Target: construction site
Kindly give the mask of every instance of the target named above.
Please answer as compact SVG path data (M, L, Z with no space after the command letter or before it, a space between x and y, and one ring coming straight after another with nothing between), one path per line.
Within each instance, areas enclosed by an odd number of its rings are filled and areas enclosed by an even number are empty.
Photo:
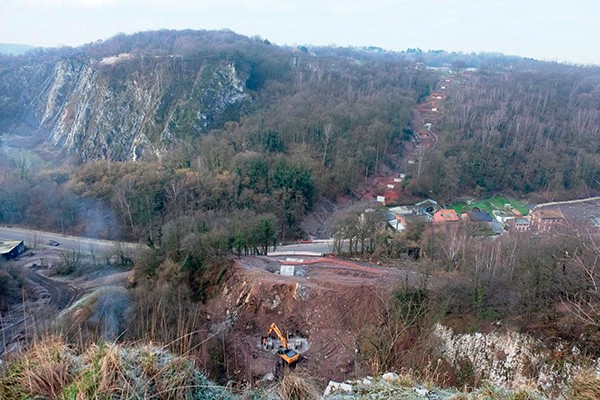
M238 259L228 276L226 286L220 295L208 303L211 316L226 315L229 335L233 340L232 361L238 380L249 382L275 378L281 366L316 371L325 379L345 379L358 371L360 352L357 337L366 325L376 326L380 311L386 308L389 293L404 280L418 281L419 274L401 269L322 256L296 254L292 256L250 257ZM284 353L290 349L289 356L299 355L292 363ZM274 332L273 326L280 328L280 335Z

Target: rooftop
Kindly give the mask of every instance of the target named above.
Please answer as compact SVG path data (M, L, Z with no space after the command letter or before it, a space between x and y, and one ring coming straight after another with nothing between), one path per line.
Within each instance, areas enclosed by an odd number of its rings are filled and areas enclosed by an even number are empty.
M491 222L494 220L493 219L487 212L483 211L467 211L469 212L465 213L468 219L473 222Z
M395 215L399 215L410 214L412 213L412 210L409 208L405 206L396 206L398 207L393 207L389 208L389 211Z
M434 222L435 220L447 222L452 222L459 221L458 215L456 214L455 210L449 209L442 209L435 213L434 218Z
M554 219L564 219L564 217L561 211L557 208L552 208L554 209L540 209L536 211L541 219L551 218Z
M20 244L22 243L22 241L14 240L4 240L0 239L0 255L8 254L11 251Z

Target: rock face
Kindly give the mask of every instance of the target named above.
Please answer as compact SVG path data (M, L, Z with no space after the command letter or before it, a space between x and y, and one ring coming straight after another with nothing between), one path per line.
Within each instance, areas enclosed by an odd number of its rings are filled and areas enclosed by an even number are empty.
M482 379L497 385L503 385L509 387L521 387L533 384L537 387L546 390L557 389L561 387L583 368L577 362L579 352L576 348L568 349L560 344L555 348L550 348L540 341L528 335L509 330L487 333L457 334L452 329L437 323L432 335L439 340L438 346L439 356L445 359L459 371L471 373ZM593 363L598 366L598 359Z
M34 132L42 137L46 145L76 156L79 160L108 159L117 161L136 160L142 157L160 157L162 150L183 138L199 134L207 129L236 116L250 100L245 84L247 76L236 69L233 63L223 60L194 60L190 62L183 57L174 55L149 56L121 53L109 57L71 56L48 62L37 61L11 68L0 68L0 133Z

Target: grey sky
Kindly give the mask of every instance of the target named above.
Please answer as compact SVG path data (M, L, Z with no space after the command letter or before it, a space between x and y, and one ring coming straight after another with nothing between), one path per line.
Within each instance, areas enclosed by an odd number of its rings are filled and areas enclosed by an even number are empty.
M0 42L49 46L64 45L77 45L108 38L119 32L129 33L159 29L230 29L238 33L250 36L258 35L278 44L301 44L353 46L373 45L393 50L419 47L424 50L437 49L464 51L490 51L548 60L600 64L600 0L338 0L310 0L298 1L276 0L0 0Z

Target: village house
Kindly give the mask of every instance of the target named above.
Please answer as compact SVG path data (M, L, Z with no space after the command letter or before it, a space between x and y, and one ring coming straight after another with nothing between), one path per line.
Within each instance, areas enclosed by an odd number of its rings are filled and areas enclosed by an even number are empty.
M520 217L522 218L513 218L508 220L507 222L507 226L510 232L511 231L518 232L522 232L526 231L530 229L530 223L528 219L526 218Z
M565 223L565 219L560 209L556 208L541 208L539 209L535 209L531 214L531 227L538 230L547 231L558 228Z
M486 211L482 211L477 209L473 209L475 210L468 211L461 214L461 219L465 221L470 222L486 224L491 224L494 220Z
M503 231L503 225L494 219L488 212L477 209L472 210L468 211L461 214L461 220L475 225L481 228L490 229L496 234L501 234Z
M385 218L387 222L387 226L392 229L396 231L400 232L406 229L407 224L406 220L402 215L392 212L390 208L384 211Z
M448 223L457 222L459 221L459 218L455 211L451 209L441 209L434 213L433 218L433 223L436 224Z
M497 210L493 210L492 212L495 219L500 223L504 225L507 225L508 221L515 218L515 215L511 213L506 212Z
M438 211L442 209L440 205L434 200L431 199L427 199L422 201L415 204L414 208L417 215L425 215L433 219L433 215Z

